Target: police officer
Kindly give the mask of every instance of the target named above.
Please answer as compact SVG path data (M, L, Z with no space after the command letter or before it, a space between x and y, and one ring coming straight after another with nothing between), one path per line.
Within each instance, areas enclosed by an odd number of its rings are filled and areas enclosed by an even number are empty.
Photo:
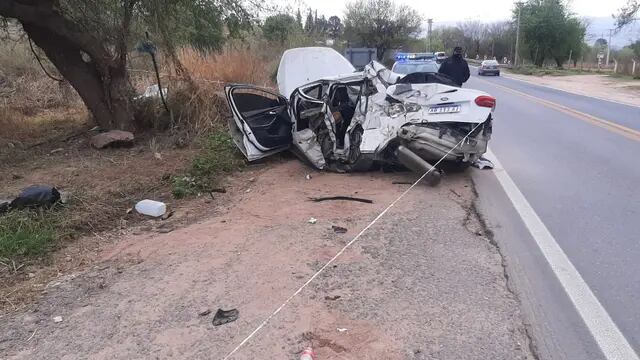
M468 64L463 57L463 51L462 47L456 46L453 51L453 55L444 60L440 67L438 72L445 75L449 76L452 80L460 86L470 78L470 72Z

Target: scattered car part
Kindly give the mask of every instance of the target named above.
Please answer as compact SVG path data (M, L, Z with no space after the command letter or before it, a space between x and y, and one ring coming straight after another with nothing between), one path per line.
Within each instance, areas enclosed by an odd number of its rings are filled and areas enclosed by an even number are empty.
M218 326L229 323L235 321L239 318L239 311L236 309L226 310L218 309L213 318L212 323L214 326Z
M308 223L312 224L316 224L317 223L317 219L312 217L312 219L311 217L308 221Z
M348 229L340 226L334 225L332 225L332 230L336 233L342 234L347 233Z
M198 313L199 316L206 316L210 314L211 312L211 310L210 309L206 309Z
M49 207L60 201L61 197L60 193L55 187L46 185L31 185L23 190L10 204L10 208L14 209L44 207Z
M316 355L311 347L307 347L301 354L299 360L314 360L316 359Z
M135 206L136 211L141 214L154 217L159 217L163 216L166 212L166 204L157 201L146 199L137 203Z
M424 174L428 172L427 180L430 186L436 186L440 182L441 176L440 171L409 149L401 145L396 149L395 154L400 163L412 170L419 173Z
M328 301L334 301L339 299L342 297L339 295L335 295L333 296L325 296L325 298L324 299Z
M482 170L483 169L492 169L494 168L494 164L489 160L483 157L480 157L480 158L473 162L472 165L477 168Z
M374 202L373 201L368 199L352 197L350 196L328 196L330 197L325 197L309 198L310 200L314 202L331 201L337 200L352 201L366 203L370 204Z

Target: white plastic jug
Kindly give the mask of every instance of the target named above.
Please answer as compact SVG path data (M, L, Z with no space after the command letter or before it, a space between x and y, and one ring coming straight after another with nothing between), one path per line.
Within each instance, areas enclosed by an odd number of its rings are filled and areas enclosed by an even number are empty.
M155 217L160 217L166 213L166 204L152 200L146 199L137 203L135 206L136 211L141 214L150 216Z

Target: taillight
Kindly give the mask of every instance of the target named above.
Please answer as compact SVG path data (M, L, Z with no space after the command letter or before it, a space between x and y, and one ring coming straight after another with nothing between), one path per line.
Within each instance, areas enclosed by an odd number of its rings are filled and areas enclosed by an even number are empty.
M494 108L496 104L496 99L493 97L485 95L480 95L482 96L478 96L475 100L476 105L483 107Z

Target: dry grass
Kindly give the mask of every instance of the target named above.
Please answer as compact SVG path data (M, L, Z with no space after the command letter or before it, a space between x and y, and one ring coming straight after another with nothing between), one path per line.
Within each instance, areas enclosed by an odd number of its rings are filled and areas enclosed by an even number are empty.
M219 53L211 52L203 52L190 48L184 48L179 51L179 56L180 60L195 80L205 80L214 81L222 83L241 83L254 84L260 86L271 86L269 63L257 55L255 50L247 48L237 49L229 48Z
M46 76L35 59L26 41L22 40L5 41L0 44L0 146L16 142L28 142L44 135L55 136L57 128L71 117L75 123L75 118L78 113L84 113L79 97L67 82L60 82L53 80ZM51 73L56 73L52 66L45 61L44 64ZM69 117L70 112L75 115Z

